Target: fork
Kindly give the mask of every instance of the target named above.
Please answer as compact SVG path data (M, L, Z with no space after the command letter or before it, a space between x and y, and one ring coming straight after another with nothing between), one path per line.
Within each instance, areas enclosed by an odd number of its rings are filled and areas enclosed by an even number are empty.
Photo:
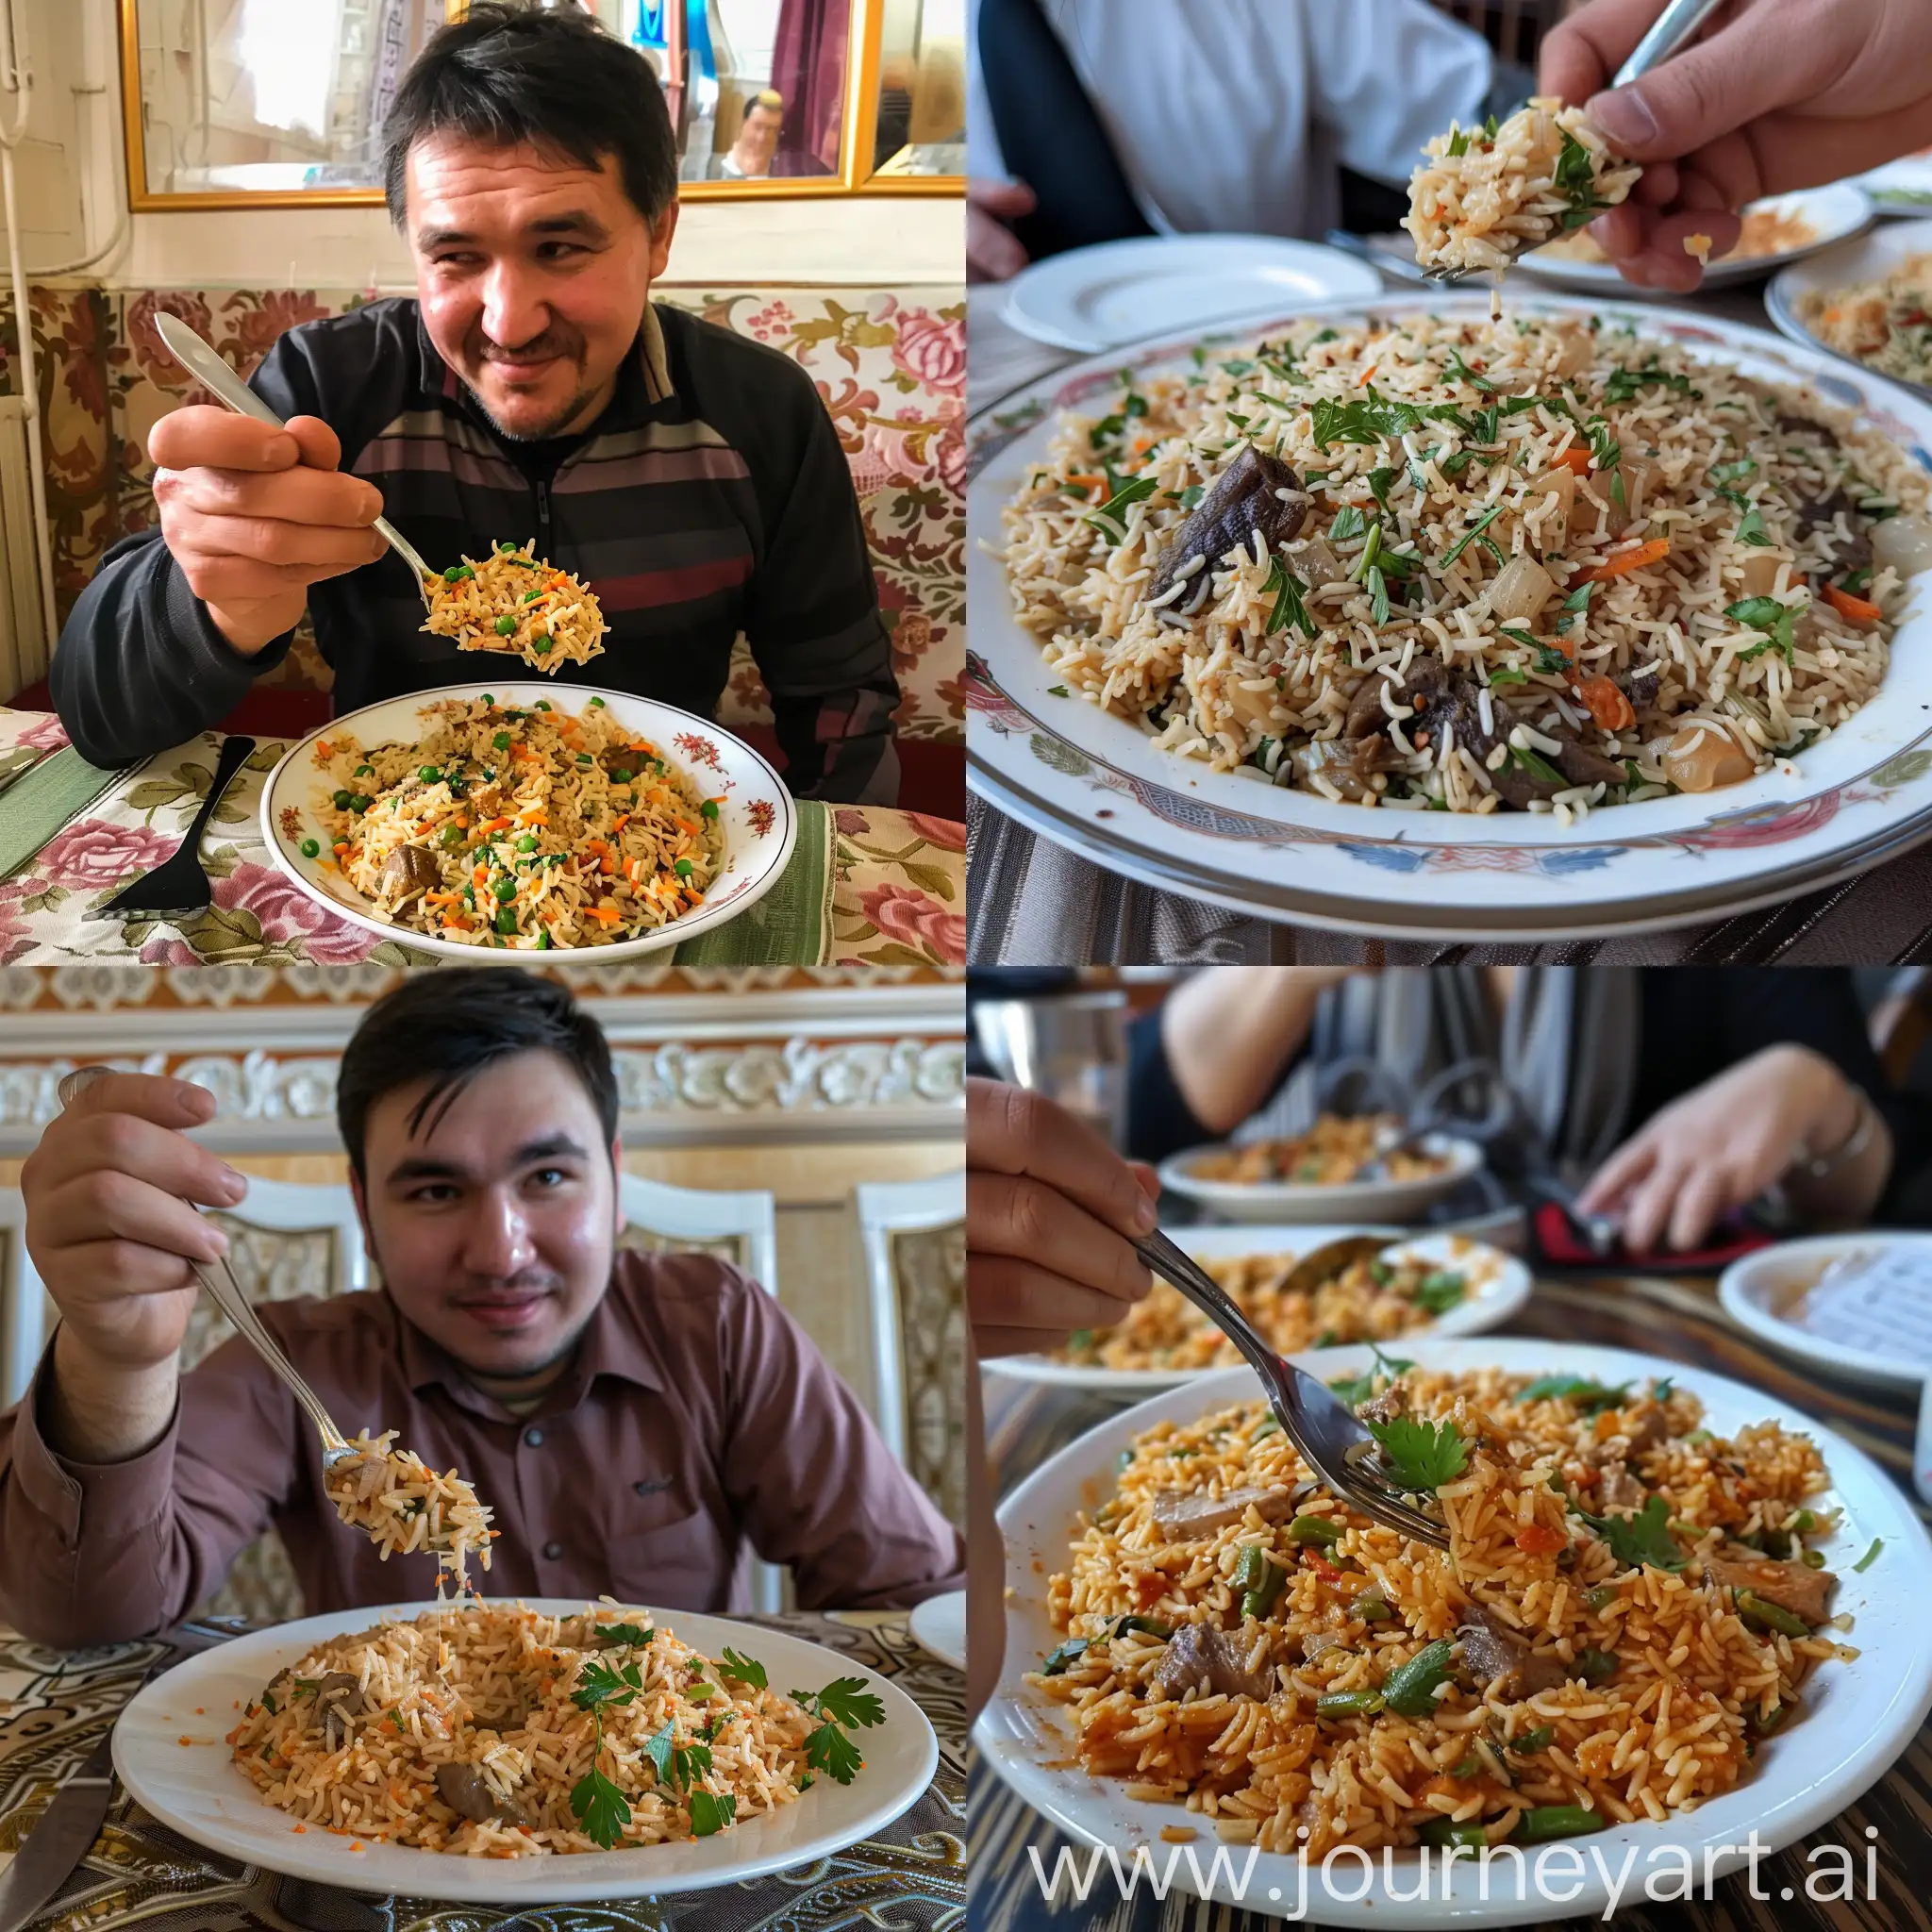
M1635 82L1674 53L1695 34L1720 4L1720 0L1672 0L1610 81L1611 88L1623 88ZM1424 278L1433 282L1458 284L1475 270L1429 267L1421 271ZM1511 252L1512 257L1532 244L1527 238L1516 238L1517 245Z
M325 1471L357 1454L320 1400L287 1357L270 1331L261 1321L225 1256L219 1261L219 1274L193 1260L190 1263L201 1286L287 1386L316 1424L322 1441L324 1467ZM62 1076L56 1091L63 1110L99 1079L107 1076L111 1069L98 1064L77 1067Z
M1446 1551L1449 1540L1443 1525L1403 1499L1403 1494L1368 1465L1380 1447L1361 1422L1319 1380L1274 1353L1219 1285L1165 1234L1158 1231L1132 1242L1142 1261L1210 1319L1231 1340L1261 1379L1274 1415L1303 1458L1330 1490L1365 1517L1407 1537Z
M212 903L212 887L199 855L201 838L211 816L257 747L254 738L239 734L224 741L206 797L175 852L158 867L142 876L104 905L103 914L184 914L201 910Z

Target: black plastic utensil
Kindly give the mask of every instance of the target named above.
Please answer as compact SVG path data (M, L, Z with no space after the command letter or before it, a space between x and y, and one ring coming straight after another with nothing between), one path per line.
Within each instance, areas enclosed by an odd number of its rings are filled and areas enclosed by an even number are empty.
M207 796L175 852L162 864L117 894L101 910L109 914L184 914L203 909L212 903L212 887L200 858L200 843L208 822L257 747L254 738L238 734L224 741Z

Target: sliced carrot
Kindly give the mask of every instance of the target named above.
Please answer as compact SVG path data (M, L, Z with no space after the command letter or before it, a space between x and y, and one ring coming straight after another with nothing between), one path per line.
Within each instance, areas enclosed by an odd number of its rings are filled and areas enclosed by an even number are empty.
M425 892L424 899L425 904L438 905L453 905L460 903L459 894L453 892Z
M1356 379L1354 386L1358 387L1363 387L1371 380L1378 365L1378 362L1371 362Z
M1581 476L1587 474L1591 466L1591 458L1588 450L1580 447L1572 447L1564 450L1554 458L1554 462L1569 469L1576 475Z
M1534 1556L1551 1555L1564 1547L1568 1541L1561 1532L1548 1525L1532 1523L1512 1538L1516 1547L1527 1554Z
M1863 624L1874 624L1882 620L1882 613L1878 606L1828 583L1823 591L1827 600L1838 613L1849 621Z
M1659 560L1669 553L1668 539L1659 538L1643 543L1631 550L1612 557L1592 568L1583 572L1575 581L1579 583L1597 581L1621 575Z
M500 816L486 822L477 828L485 834L510 828L511 821L508 816Z
M489 871L487 865L478 865L473 869L473 885L483 885L488 882Z
M1579 679L1574 687L1577 695L1598 725L1607 731L1623 731L1635 723L1635 710L1626 695L1610 678L1593 674Z

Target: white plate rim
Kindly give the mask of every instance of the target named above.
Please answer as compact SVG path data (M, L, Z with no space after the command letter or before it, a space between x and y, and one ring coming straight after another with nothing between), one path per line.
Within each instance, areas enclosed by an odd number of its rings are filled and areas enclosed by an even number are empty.
M1244 1183L1200 1178L1190 1166L1204 1156L1240 1151L1228 1142L1205 1143L1179 1151L1158 1163L1157 1173L1163 1188L1212 1208L1335 1208L1345 1216L1351 1209L1366 1223L1393 1218L1386 1207L1391 1199L1433 1201L1448 1194L1483 1166L1483 1149L1472 1140L1437 1131L1426 1135L1420 1144L1424 1152L1446 1157L1451 1165L1441 1174L1407 1180L1356 1181L1327 1184L1286 1181Z
M1781 900L1784 881L1867 841L1888 840L1932 807L1932 731L1915 730L1905 683L1896 681L1813 758L1811 777L1756 779L1715 814L1695 804L1626 833L1612 813L1566 830L1541 817L1505 826L1510 842L1490 846L1491 820L1449 825L1441 814L1384 835L1359 808L1331 808L1290 794L1134 752L1140 734L1083 704L1042 697L1047 676L1036 644L1011 622L999 560L977 552L968 561L975 605L987 608L968 655L969 783L975 792L1049 839L1131 878L1153 878L1261 916L1435 938L1446 930L1598 933L1690 923L1757 891ZM1700 353L1770 367L1757 371L1851 405L1932 471L1932 411L1899 386L1861 370L1854 382L1825 351L1780 342L1765 331L1690 313L1620 304L1615 309L1539 291L1523 311L1596 315ZM1177 358L1202 340L1229 346L1288 318L1250 315L1210 330L1128 344L1020 385L973 418L969 491L980 518L995 514L1008 479L991 470L1083 385L1107 381L1124 361L1146 367ZM1299 312L1336 319L1486 312L1480 298L1391 291L1379 303L1340 301ZM1932 624L1932 591L1921 591L1902 630L1900 663L1913 667L1914 630ZM1658 859L1693 860L1661 887ZM1816 769L1824 752L1845 761L1845 775ZM1370 895L1401 880L1398 906ZM1294 797L1293 818L1279 815L1280 796Z
M1106 354L1115 343L1079 326L1078 294L1112 263L1125 273L1141 264L1164 263L1170 275L1183 272L1190 257L1216 263L1232 250L1245 251L1253 266L1272 262L1330 283L1326 296L1367 298L1382 289L1381 277L1372 266L1326 243L1288 237L1209 230L1196 234L1130 238L1063 252L1028 265L1007 285L1003 319L1019 332L1049 345L1084 354ZM1282 297L1255 283L1242 291L1235 304L1219 312L1232 315L1266 303L1279 309Z
M982 1759L1026 1805L1077 1843L1120 1845L1124 1858L1165 1824L1195 1819L1177 1806L1141 1805L1111 1795L1106 1781L1040 1764L1036 1754L1048 1738L1062 1759L1068 1743L1062 1726L1048 1732L1031 1714L1048 1708L1020 1683L1037 1657L1016 1619L1032 1610L1046 1570L1035 1577L1029 1564L1052 1555L1057 1526L1037 1520L1053 1512L1058 1492L1077 1503L1081 1482L1104 1481L1119 1447L1158 1419L1189 1420L1220 1404L1259 1395L1252 1371L1236 1367L1124 1409L1061 1449L1008 1497L996 1514L1007 1543L1008 1629L1000 1682L973 1733ZM1932 1539L1895 1484L1845 1436L1777 1398L1701 1367L1618 1348L1549 1340L1487 1337L1470 1341L1417 1340L1416 1357L1424 1368L1465 1370L1492 1366L1522 1374L1557 1365L1607 1380L1668 1374L1720 1414L1734 1405L1753 1420L1774 1419L1812 1436L1832 1474L1831 1497L1844 1498L1847 1474L1860 1499L1857 1525L1840 1527L1840 1607L1854 1608L1853 1647L1874 1613L1904 1618L1932 1587ZM1602 1846L1614 1870L1624 1844L1724 1846L1756 1825L1767 1849L1782 1849L1837 1815L1886 1773L1932 1711L1932 1648L1903 1630L1890 1635L1898 1674L1871 1692L1879 1708L1854 1716L1868 1750L1831 1782L1797 1769L1795 1757L1771 1760L1785 1775L1768 1783L1762 1773L1664 1825L1618 1826L1568 1844ZM1609 1891L1593 1874L1554 1912L1549 1897L1474 1897L1475 1874L1458 1862L1454 1900L1393 1904L1378 1883L1361 1902L1319 1901L1320 1924L1342 1926L1420 1927L1531 1924L1604 1910ZM1318 1367L1331 1374L1367 1366L1366 1349L1323 1351ZM1874 1533L1885 1537L1885 1552L1866 1581L1848 1567ZM1890 1597L1853 1605L1849 1586L1890 1587ZM1865 1657L1849 1666L1827 1662L1811 1678L1814 1701L1824 1672L1857 1673ZM1766 1826L1760 1801L1792 1780ZM1742 1853L1711 1861L1718 1875L1738 1868ZM1557 1849L1546 1844L1525 1860L1533 1871ZM1175 1866L1175 1888L1192 1892L1184 1865ZM1869 1666L1857 1689L1878 1684L1878 1667ZM1901 1561L1911 1564L1907 1589L1899 1582ZM1262 1885L1270 1854L1254 1866Z
M1718 1279L1719 1304L1739 1324L1780 1351L1890 1390L1918 1392L1932 1376L1932 1371L1902 1372L1891 1358L1839 1342L1785 1321L1758 1298L1755 1278L1766 1266L1795 1265L1814 1257L1826 1261L1846 1251L1907 1246L1932 1252L1932 1234L1883 1228L1808 1237L1758 1250L1728 1265Z
M1345 1225L1242 1224L1238 1225L1176 1227L1167 1231L1178 1247L1197 1258L1253 1253L1299 1254L1332 1240L1363 1233L1388 1235L1390 1247L1428 1259L1456 1260L1449 1244L1459 1241L1483 1251L1501 1264L1491 1281L1441 1317L1384 1344L1385 1353L1400 1354L1411 1340L1474 1335L1493 1329L1513 1319L1533 1292L1533 1273L1521 1258L1485 1241L1446 1231L1416 1236L1409 1231L1357 1224ZM1221 1368L1125 1370L1061 1363L1041 1354L990 1357L984 1367L1017 1381L1074 1389L1101 1394L1144 1396L1223 1372Z
M1706 265L1702 281L1705 288L1728 286L1771 275L1783 267L1863 233L1872 225L1876 212L1871 193L1856 181L1847 180L1765 197L1747 205L1744 212L1772 208L1790 212L1805 213L1806 206L1831 211L1814 220L1816 237L1807 242L1769 255L1740 258L1716 258ZM1591 291L1630 287L1612 262L1541 260L1533 251L1518 258L1516 267L1550 284Z
M245 1662L257 1688L317 1643L391 1617L411 1618L435 1606L419 1603L368 1607L268 1626L190 1657L144 1687L122 1712L112 1732L114 1769L142 1808L194 1841L227 1856L290 1875L361 1892L399 1893L457 1903L573 1902L716 1888L791 1868L858 1841L900 1816L925 1792L939 1765L939 1746L929 1720L902 1689L858 1658L791 1634L717 1616L630 1605L709 1656L729 1643L777 1674L809 1670L861 1677L886 1707L886 1724L862 1734L881 1770L879 1790L859 1800L859 1785L825 1788L852 1800L849 1820L833 1830L784 1829L775 1844L772 1827L791 1826L797 1805L704 1840L599 1854L481 1859L371 1841L360 1855L326 1832L293 1833L294 1820L273 1806L234 1768L223 1737L232 1726L225 1713L210 1712L218 1735L185 1750L214 1753L226 1775L220 1780L253 1833L225 1836L202 1809L185 1802L167 1772L185 1769L184 1749L174 1739L193 1722L162 1707L170 1699L190 1706L199 1680L223 1681ZM522 1605L548 1615L576 1614L587 1607L582 1599L531 1597ZM895 1757L899 1774L889 1791L884 1772ZM488 1599L506 1607L519 1600Z
M664 949L734 920L774 886L793 853L798 834L798 807L776 772L753 746L708 719L635 693L582 685L553 687L517 679L427 689L397 695L341 715L307 734L286 751L263 782L258 809L260 833L274 865L303 895L325 910L404 947L474 964L503 962L497 948L459 944L377 918L308 878L296 839L285 836L280 823L286 810L301 814L312 809L309 800L291 795L307 774L300 765L317 741L395 707L413 706L419 710L435 702L494 695L521 708L532 708L540 697L561 709L568 694L581 708L596 697L622 719L625 711L645 708L668 726L638 724L669 739L683 731L724 741L724 756L748 761L746 776L758 782L751 802L772 804L777 844L726 846L727 868L741 858L755 861L739 890L648 934L607 946L504 951L504 956L553 963L612 962ZM688 775L690 758L680 754Z
M959 1590L941 1592L914 1605L908 1616L908 1625L914 1640L934 1657L962 1673L967 1667L967 1591Z

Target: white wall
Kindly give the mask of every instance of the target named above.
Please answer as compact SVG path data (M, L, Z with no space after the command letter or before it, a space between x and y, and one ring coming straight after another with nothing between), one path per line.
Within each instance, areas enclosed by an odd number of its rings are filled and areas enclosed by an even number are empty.
M684 209L667 279L685 284L817 282L891 286L963 282L963 216L959 201L946 196L858 196L741 202L691 202ZM114 0L13 0L24 18L35 81L28 145L16 159L27 270L73 258L105 242L125 199ZM86 275L109 286L305 286L405 291L414 287L408 258L380 208L139 215L117 252ZM0 122L9 122L18 104L0 92Z

